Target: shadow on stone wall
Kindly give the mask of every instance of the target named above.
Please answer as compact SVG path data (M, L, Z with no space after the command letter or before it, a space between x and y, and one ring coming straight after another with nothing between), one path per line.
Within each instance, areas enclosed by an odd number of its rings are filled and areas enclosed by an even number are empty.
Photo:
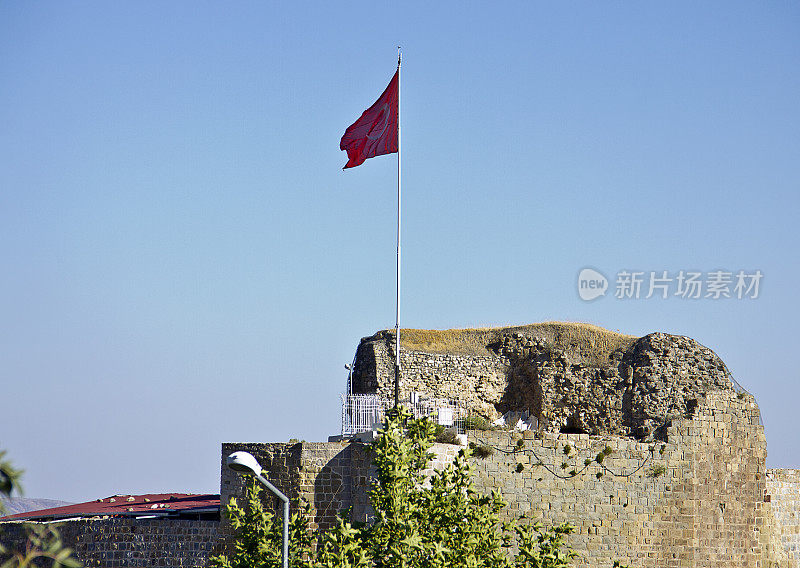
M507 368L507 374L508 386L499 402L494 406L501 415L511 411L527 412L541 423L542 413L542 391L537 369L535 362L522 358L512 357Z
M351 450L349 446L330 457L330 461L323 465L319 470L314 481L313 490L314 513L313 520L317 527L326 529L334 525L339 514L347 511L352 507L351 500L352 489L351 487L352 479L347 473L348 467L342 465L351 461Z

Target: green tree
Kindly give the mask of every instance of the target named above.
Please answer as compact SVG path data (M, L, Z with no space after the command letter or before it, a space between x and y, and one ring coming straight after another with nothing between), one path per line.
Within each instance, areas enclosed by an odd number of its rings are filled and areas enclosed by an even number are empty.
M54 568L79 568L83 565L72 556L72 549L64 546L61 540L58 530L52 526L26 524L25 528L26 534L26 544L24 548L16 548L0 544L0 568L19 568L38 567L50 565Z
M427 477L424 472L433 455L429 452L436 429L428 420L414 420L407 411L402 409L389 419L377 440L370 446L377 475L369 494L374 516L370 523L351 523L345 510L334 526L319 535L313 548L304 515L294 514L290 527L290 566L304 568L564 568L575 555L563 539L574 530L567 523L545 531L539 524L502 522L501 514L506 505L498 494L480 495L474 490L469 475L469 449L462 450L451 465ZM230 554L213 557L210 564L216 568L277 568L281 561L282 520L264 508L259 497L260 488L254 483L248 486L245 508L232 500L226 509L236 536ZM509 552L515 534L519 551L515 556Z
M0 568L27 568L33 566L41 567L49 564L54 568L81 568L81 564L72 554L72 550L64 546L55 524L24 524L26 539L25 547L20 548L4 543L0 539ZM13 467L11 463L6 457L6 452L0 450L0 495L8 497L17 492L21 492L20 479L23 471ZM4 512L4 506L0 501L0 513Z
M246 503L242 508L233 497L226 506L226 514L231 523L235 538L231 554L221 554L210 558L211 566L219 568L278 568L282 566L283 519L264 509L260 496L263 489L254 478L246 487ZM289 565L295 568L309 568L313 550L305 509L300 513L295 512L291 517L289 527Z
M0 450L0 495L9 496L14 492L21 492L20 479L23 471L15 468L13 466L6 456L6 451ZM2 502L0 502L0 514L4 511Z
M447 566L492 567L508 565L508 539L498 515L506 505L497 494L482 496L474 491L469 477L468 450L462 450L452 464L427 479L423 473L432 456L429 451L436 429L428 420L414 420L402 409L397 416L388 421L386 427L371 448L376 469L376 481L369 493L376 520L364 532L365 544L370 551L376 567L428 567Z

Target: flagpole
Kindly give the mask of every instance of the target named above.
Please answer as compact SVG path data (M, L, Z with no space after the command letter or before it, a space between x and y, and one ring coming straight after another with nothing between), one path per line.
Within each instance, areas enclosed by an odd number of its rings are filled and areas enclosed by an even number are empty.
M397 71L398 81L397 90L398 94L397 103L398 107L397 124L397 140L398 144L397 157L397 246L396 269L396 328L395 347L395 375L394 398L395 410L399 408L400 386L400 285L401 263L401 156L400 83L401 51L400 45L398 48L398 64Z

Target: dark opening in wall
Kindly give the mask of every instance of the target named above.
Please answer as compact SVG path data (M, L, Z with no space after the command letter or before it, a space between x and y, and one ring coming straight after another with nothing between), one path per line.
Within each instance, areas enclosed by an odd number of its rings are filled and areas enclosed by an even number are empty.
M589 434L588 430L586 430L578 412L576 412L567 418L566 423L560 429L560 433L575 434Z
M686 405L685 418L692 418L695 412L699 405L699 401L696 399L690 399L686 401Z
M588 434L589 432L582 428L572 425L567 425L560 428L560 433L573 434Z

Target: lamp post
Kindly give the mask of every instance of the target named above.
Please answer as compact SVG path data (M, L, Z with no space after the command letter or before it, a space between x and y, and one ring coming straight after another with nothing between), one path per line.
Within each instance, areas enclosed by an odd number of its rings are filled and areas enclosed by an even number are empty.
M289 498L280 491L265 478L261 474L263 470L259 463L250 453L243 451L238 451L229 455L227 459L227 466L238 472L251 473L265 486L283 502L283 545L282 552L283 568L288 568L288 536L289 514Z

